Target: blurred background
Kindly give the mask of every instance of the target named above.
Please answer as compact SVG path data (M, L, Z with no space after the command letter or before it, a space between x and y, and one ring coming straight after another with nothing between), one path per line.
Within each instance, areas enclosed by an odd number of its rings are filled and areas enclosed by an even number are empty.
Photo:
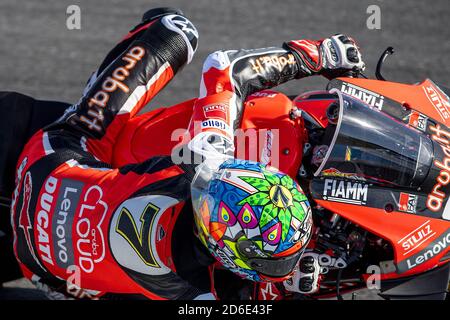
M355 38L362 50L367 66L366 74L373 76L376 63L382 51L391 44L397 51L385 65L384 74L393 81L412 83L421 81L428 77L445 85L450 85L449 74L450 30L447 23L450 12L450 2L446 0L422 1L400 0L343 0L339 1L321 0L308 1L286 0L276 2L267 0L169 0L163 1L141 0L57 0L1 0L0 8L0 91L18 91L40 99L48 99L74 102L78 100L88 76L95 70L106 54L125 33L136 24L147 9L159 6L171 6L181 8L199 30L200 38L199 48L194 59L151 104L151 107L167 106L197 96L202 64L208 53L221 49L254 48L281 45L283 41L304 38L317 39L338 33L345 33ZM289 83L279 89L293 95L306 90L325 88L326 81L319 76ZM66 8L74 4L81 8L81 30L68 30L66 26ZM381 29L370 30L365 23L370 15L366 11L370 5L377 5L381 10Z
M63 101L72 103L78 100L87 79L100 63L106 54L124 34L139 22L143 13L152 7L169 6L180 8L199 30L200 36L199 48L193 60L150 104L146 109L172 105L197 95L203 61L210 52L222 49L255 48L281 45L284 41L294 39L318 39L338 33L348 34L358 41L367 65L366 74L373 78L376 63L383 50L390 45L397 51L384 66L384 76L393 81L413 83L429 78L439 83L449 86L450 62L450 30L449 26L450 0L419 1L403 0L390 1L386 0L319 0L309 1L287 0L280 1L260 0L170 0L162 1L140 0L19 0L0 0L0 91L17 91L37 98ZM43 297L24 279L4 284L5 288L0 291L0 299L35 299ZM284 84L279 90L289 94L297 94L307 90L316 90L325 88L327 81L319 76ZM69 5L78 5L81 10L81 30L67 30L66 21L69 16L66 12ZM366 26L371 14L366 12L370 5L376 5L381 9L380 29L371 30Z

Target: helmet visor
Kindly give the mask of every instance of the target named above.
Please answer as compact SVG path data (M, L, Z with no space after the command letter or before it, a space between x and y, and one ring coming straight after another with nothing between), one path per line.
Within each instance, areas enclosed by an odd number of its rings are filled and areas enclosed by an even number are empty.
M305 231L304 239L302 247L299 250L288 256L279 257L269 256L264 257L258 254L258 250L253 249L257 247L253 242L248 240L240 241L237 244L237 249L241 257L246 263L253 270L265 276L273 278L278 278L287 276L293 271L306 248L312 233L308 231Z

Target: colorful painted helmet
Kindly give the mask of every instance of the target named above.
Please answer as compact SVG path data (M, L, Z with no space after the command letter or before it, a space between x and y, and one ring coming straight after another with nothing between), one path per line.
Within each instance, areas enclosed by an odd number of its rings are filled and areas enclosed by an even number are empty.
M287 279L292 273L309 241L312 229L312 217L309 202L299 186L289 176L278 171L274 168L250 161L234 159L223 162L216 171L201 169L192 183L192 198L198 237L216 259L226 268L244 278L255 281L281 281Z

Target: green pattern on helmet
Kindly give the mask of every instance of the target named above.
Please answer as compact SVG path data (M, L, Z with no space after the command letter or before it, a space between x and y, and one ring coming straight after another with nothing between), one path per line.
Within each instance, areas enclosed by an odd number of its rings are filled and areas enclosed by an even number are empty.
M260 226L263 227L274 219L278 219L281 224L282 235L281 236L282 240L285 241L291 225L292 216L302 222L306 218L306 213L300 203L307 200L306 196L298 190L293 180L288 176L284 174L281 178L274 172L268 171L265 167L261 166L264 177L241 177L239 178L259 191L252 194L242 200L237 204L242 205L247 203L252 206L263 206L260 221Z
M301 202L306 201L307 199L307 198L304 194L297 190L298 189L294 187L289 191L291 191L293 196L296 201Z
M263 206L267 204L270 200L268 196L267 192L258 192L249 196L242 200L237 204L242 205L243 205L246 203L250 204L252 206Z
M282 225L282 240L284 241L289 230L290 226L291 218L291 214L290 210L284 210L280 209L278 213L278 217Z
M295 206L291 207L291 211L293 216L300 221L302 221L305 219L306 213L300 203L294 201L294 205Z
M275 210L275 206L271 203L267 205L263 209L260 221L260 226L263 227L273 219L277 217L278 211L279 210Z
M289 189L290 189L294 188L293 184L293 180L288 176L283 176L281 179L281 184Z
M277 185L281 183L280 178L275 174L269 172L265 170L263 173L267 181L272 185Z

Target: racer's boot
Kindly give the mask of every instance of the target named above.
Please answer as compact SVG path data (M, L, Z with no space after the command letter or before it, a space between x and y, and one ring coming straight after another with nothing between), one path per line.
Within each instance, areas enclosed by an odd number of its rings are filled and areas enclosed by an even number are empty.
M144 13L141 21L126 34L122 39L107 55L96 72L93 73L88 81L87 88L97 77L106 67L122 53L126 50L133 40L141 34L155 21L163 16L167 15L172 14L184 15L182 11L179 9L168 7L159 7L148 10Z

